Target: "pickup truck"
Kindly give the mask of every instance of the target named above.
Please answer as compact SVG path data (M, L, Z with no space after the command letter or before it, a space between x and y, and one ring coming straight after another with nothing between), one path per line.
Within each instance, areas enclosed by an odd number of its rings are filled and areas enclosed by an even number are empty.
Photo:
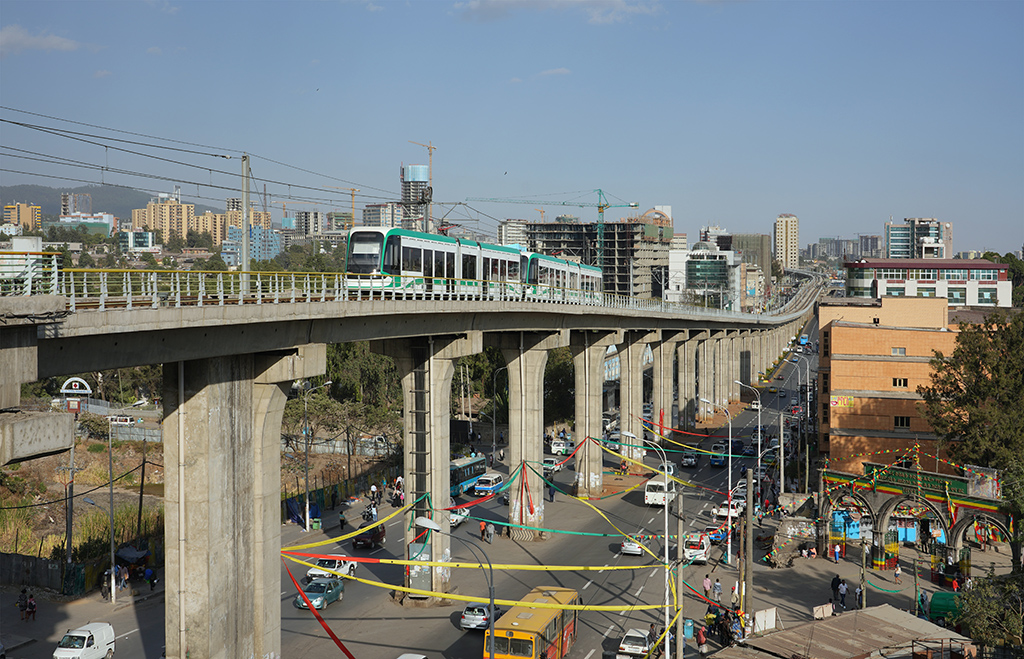
M731 504L728 502L723 502L719 507L712 509L712 516L725 518L726 517L739 517L745 507L745 502L737 501L732 501Z
M315 567L311 567L306 574L307 583L318 578L337 578L341 575L354 575L356 568L356 562L349 560L347 556L337 555L330 555L330 557L318 559Z

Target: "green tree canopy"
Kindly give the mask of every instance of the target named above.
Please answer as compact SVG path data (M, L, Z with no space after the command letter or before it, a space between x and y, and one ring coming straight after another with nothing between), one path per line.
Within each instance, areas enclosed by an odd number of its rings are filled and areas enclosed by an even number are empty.
M924 399L922 414L938 435L942 444L956 461L1007 470L1024 455L1024 371L1024 313L1015 313L1011 316L998 312L987 317L981 325L961 324L953 353L947 356L936 350L932 362L931 385L917 387Z

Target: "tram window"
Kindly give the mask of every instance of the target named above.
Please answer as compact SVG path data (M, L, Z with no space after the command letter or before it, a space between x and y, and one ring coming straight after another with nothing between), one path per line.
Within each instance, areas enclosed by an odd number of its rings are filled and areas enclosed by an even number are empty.
M464 254L462 264L462 277L465 279L477 279L476 264L477 259L475 255L468 254Z
M423 272L425 276L429 277L433 277L434 274L432 269L433 261L433 252L430 250L423 250Z
M438 251L434 251L434 276L440 278L446 277L445 268L445 253Z
M405 271L422 272L422 250L418 248L403 247L402 252L402 269Z
M455 278L456 274L455 263L455 253L446 253L444 254L446 269L446 276L449 278Z
M389 236L386 241L384 249L382 271L387 274L396 274L400 273L401 267L400 254L401 242L399 236Z
M482 279L486 280L490 279L490 268L492 259L485 257L483 259Z
M520 266L519 262L515 261L510 261L508 264L508 278L514 281L518 281L520 277Z

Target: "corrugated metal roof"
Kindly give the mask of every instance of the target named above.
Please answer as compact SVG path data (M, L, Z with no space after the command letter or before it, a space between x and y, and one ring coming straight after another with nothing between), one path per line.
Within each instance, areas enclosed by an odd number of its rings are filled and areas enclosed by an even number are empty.
M746 647L738 646L724 649L712 655L717 659L768 659L768 655L788 659L849 659L869 656L880 649L906 646L912 641L931 639L956 639L970 643L970 639L916 617L912 614L887 605L883 605L862 610L849 612L745 641Z

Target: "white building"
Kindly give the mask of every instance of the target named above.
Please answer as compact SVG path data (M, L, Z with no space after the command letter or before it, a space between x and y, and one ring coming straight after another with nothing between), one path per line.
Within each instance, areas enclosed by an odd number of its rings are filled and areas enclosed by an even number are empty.
M1012 282L1009 277L1009 266L984 260L907 259L906 258L864 260L846 263L846 296L852 298L879 298L884 296L945 297L951 305L1012 307Z
M365 206L362 210L362 226L375 227L393 228L401 226L403 215L403 210L402 205L396 202L388 202L381 204L370 204Z
M497 243L500 245L527 245L527 227L528 221L524 219L507 219L499 222L497 233Z

